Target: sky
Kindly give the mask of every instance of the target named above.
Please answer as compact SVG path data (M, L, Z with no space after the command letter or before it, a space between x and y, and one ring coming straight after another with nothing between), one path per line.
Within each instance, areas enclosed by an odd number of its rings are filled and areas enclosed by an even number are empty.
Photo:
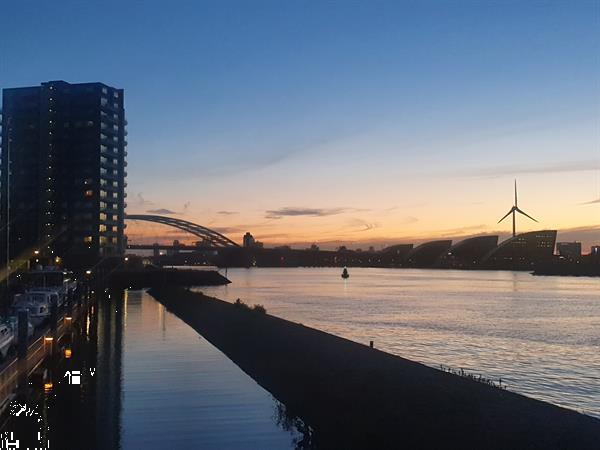
M375 246L493 233L506 237L511 230L511 220L496 223L512 207L514 178L519 182L519 207L538 220L538 224L520 216L516 230L559 229L559 240L581 240L585 248L600 243L600 1L213 1L33 1L3 2L0 20L0 87L39 85L42 81L101 82L124 89L128 131L128 213L169 215L207 226L239 242L246 230L268 245ZM130 222L127 231L131 243L193 239L161 225Z

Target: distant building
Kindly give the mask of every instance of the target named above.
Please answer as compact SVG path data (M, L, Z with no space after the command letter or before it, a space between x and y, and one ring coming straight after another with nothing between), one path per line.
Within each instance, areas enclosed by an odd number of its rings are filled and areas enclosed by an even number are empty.
M451 240L438 240L424 243L412 249L406 255L404 265L410 267L422 267L420 268L432 267L437 264L438 259L450 249L452 242Z
M519 234L504 241L481 259L481 266L488 268L514 270L527 270L533 268L537 264L551 260L553 257L557 233L556 230L542 230Z
M256 241L250 232L246 232L244 236L243 237L243 247L248 248L254 247Z
M4 89L2 105L2 143L0 191L0 213L3 227L10 220L10 259L26 259L35 249L42 255L62 257L65 261L92 261L100 257L123 254L125 245L124 241L126 141L123 91L100 83L69 84L63 81L50 81L34 87ZM6 249L6 233L2 233L2 247Z
M319 251L320 249L318 245L314 243L313 243L310 248L311 251Z
M558 254L563 257L568 258L580 258L582 254L582 248L580 242L558 242L556 246Z
M600 262L600 246L591 246L590 251L590 259L594 262Z
M453 245L446 253L442 255L437 264L442 267L461 269L462 268L474 268L478 266L482 258L496 247L498 242L498 235L490 235L488 236L479 236L465 239Z

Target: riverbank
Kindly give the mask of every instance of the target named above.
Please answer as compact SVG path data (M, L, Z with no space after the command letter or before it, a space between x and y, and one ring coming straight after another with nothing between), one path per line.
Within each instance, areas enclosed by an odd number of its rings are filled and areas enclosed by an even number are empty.
M228 279L215 270L170 269L164 268L149 267L138 269L124 269L112 271L106 278L105 283L115 289L132 289L134 290L155 287L172 286L187 287L192 286L218 286L230 283Z
M229 303L179 289L160 290L154 289L151 294L223 352L287 407L288 412L299 416L314 428L313 440L319 448L545 448L593 448L600 433L600 421L568 410L453 375L328 334L265 314L236 307Z

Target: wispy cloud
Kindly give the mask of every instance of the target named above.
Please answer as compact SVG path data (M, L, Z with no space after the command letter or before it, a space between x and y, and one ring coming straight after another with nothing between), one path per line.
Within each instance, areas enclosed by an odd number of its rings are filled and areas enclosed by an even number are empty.
M587 205L596 204L600 203L600 198L596 199L591 201L580 203L580 205Z
M144 198L143 193L141 193L141 192L137 194L137 205L142 206L149 206L154 204L153 202L149 201Z
M473 168L462 170L455 173L459 176L472 177L493 177L509 175L528 174L563 173L572 172L587 172L600 170L600 161L596 160L581 160L579 161L568 161L548 164L516 165L509 165L489 167Z
M225 215L226 216L238 214L238 212L234 211L228 211L225 210L221 211L217 211L217 214L221 215Z
M159 208L157 209L153 209L147 210L148 213L155 214L174 215L180 213L167 209L163 208Z
M315 208L293 207L283 207L283 208L272 210L267 210L265 213L265 217L271 219L279 219L283 217L291 217L302 216L319 217L337 215L350 211L348 208Z
M365 220L357 218L352 218L347 222L349 227L355 232L363 232L372 230L381 226L378 222L369 222Z
M419 219L413 216L407 216L405 217L404 217L402 222L405 224L407 224L414 223L419 221Z

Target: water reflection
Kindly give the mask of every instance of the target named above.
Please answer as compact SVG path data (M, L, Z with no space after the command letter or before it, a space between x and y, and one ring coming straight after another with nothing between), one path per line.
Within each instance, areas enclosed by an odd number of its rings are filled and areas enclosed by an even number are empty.
M239 298L249 304L261 303L271 314L366 344L373 340L377 348L436 367L441 364L505 382L511 390L600 417L600 392L597 387L600 370L600 303L598 296L600 280L582 277L534 277L527 273L502 271L404 270L391 269L353 268L347 282L341 279L337 268L229 269L230 285L199 289L206 294L231 301Z
M52 448L68 449L107 449L222 448L235 449L258 448L265 449L310 448L310 430L300 421L287 414L284 407L216 349L143 291L123 293L103 293L96 306L90 306L68 335L57 344L55 353L43 362L26 383L28 387L14 399L36 411L36 419L5 415L6 422L1 430L14 432L24 447L42 447L48 438ZM70 384L65 374L80 371L81 385ZM41 419L43 436L38 435L38 415Z

